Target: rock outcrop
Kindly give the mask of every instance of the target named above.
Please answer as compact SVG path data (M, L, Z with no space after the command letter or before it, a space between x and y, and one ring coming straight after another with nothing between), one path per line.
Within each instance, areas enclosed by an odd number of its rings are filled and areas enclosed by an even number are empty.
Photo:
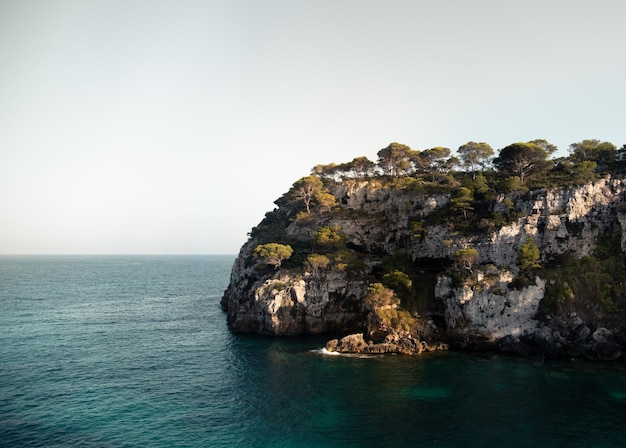
M337 352L351 354L376 355L387 354L394 354L417 355L425 352L440 351L448 350L448 345L444 343L440 343L430 344L426 342L417 340L409 336L401 338L393 342L386 342L374 343L364 339L363 333L357 333L348 335L340 339L333 339L327 342L325 349L330 352Z
M245 260L249 259L250 251L255 245L247 244L239 254L232 271L230 284L222 300L222 305L228 312L228 322L234 332L255 333L270 335L291 335L357 331L363 328L363 315L361 299L367 286L362 280L349 280L345 272L338 270L330 270L315 274L307 272L303 273L284 269L274 271L260 270L258 265L246 266Z
M460 232L437 216L449 209L450 194L417 192L410 188L391 188L376 180L332 183L328 188L340 205L339 211L307 219L296 217L297 208L284 203L253 232L234 264L229 285L221 302L233 331L277 335L338 333L352 336L331 340L326 349L355 353L418 353L447 347L496 349L519 354L546 354L550 356L582 356L602 360L619 358L626 341L619 326L595 322L591 311L585 320L555 313L538 316L548 281L539 274L522 284L516 281L521 274L518 261L521 246L531 239L539 250L541 264L548 265L567 253L579 258L595 253L599 238L619 232L622 252L626 251L626 214L622 211L626 192L626 180L608 177L585 185L495 197L488 211L494 215L510 215L513 203L515 215L503 224L486 225L474 233ZM391 257L402 257L410 262L425 284L414 284L413 288L422 288L430 299L413 310L418 325L408 331L392 324L378 335L371 326L372 312L363 302L370 284L381 281L384 261ZM344 252L337 251L329 266L315 269L306 264L306 255L318 249L311 242L320 226L339 228L345 238ZM281 240L303 248L301 257L276 269L266 266L251 255L255 247L272 240L278 234ZM460 249L476 249L477 255L474 266L459 277L454 257Z

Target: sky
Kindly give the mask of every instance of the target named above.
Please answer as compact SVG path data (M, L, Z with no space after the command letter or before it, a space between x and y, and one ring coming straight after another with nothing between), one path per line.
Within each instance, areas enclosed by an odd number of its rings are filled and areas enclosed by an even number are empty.
M291 185L318 164L347 162L361 155L376 161L378 151L393 141L421 150L441 145L455 150L469 141L486 141L497 151L512 142L547 139L565 156L571 143L593 138L623 146L626 142L626 26L626 3L622 0L447 0L213 0L0 0L0 254L237 254L248 233Z

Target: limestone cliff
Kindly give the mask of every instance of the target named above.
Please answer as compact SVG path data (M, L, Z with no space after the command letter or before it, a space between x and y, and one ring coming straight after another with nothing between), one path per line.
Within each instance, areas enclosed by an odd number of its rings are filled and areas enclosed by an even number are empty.
M487 347L518 352L538 352L560 355L585 354L594 358L608 359L618 357L622 348L620 303L609 313L598 304L578 302L557 297L551 307L541 306L547 288L570 287L549 276L548 267L558 264L565 254L576 259L593 255L601 241L612 235L618 235L616 251L621 255L626 249L626 216L623 211L626 188L626 180L608 177L583 185L496 195L475 205L474 220L471 228L451 205L452 191L425 191L410 185L386 184L379 179L328 182L326 186L339 205L333 211L304 214L298 201L283 199L252 232L234 264L230 283L221 302L233 331L278 335L336 333L340 334L361 333L369 351L421 352L425 347L403 350L401 345L413 347L413 341L421 341L429 347L441 341L457 347ZM416 319L409 328L399 329L401 318L392 316L385 330L377 337L372 325L373 306L365 304L369 286L383 281L393 269L407 273L411 285L402 298L400 307ZM252 255L254 248L269 241L289 244L295 249L294 255L276 270ZM531 276L520 270L520 249L530 240L538 248L542 269L534 269ZM324 248L315 238L319 228L334 229L342 234L342 244ZM465 249L474 249L477 257L468 265L459 265L459 252ZM312 253L324 253L330 262L323 266L314 266L305 258Z
M345 272L334 270L321 273L302 272L294 269L283 269L272 271L260 269L258 264L246 265L246 260L250 260L250 253L255 244L252 239L242 249L234 265L229 286L222 300L222 307L228 311L228 321L232 329L237 332L248 332L272 335L318 334L332 332L348 332L362 329L363 313L361 301L366 286L363 281L351 281L346 278Z

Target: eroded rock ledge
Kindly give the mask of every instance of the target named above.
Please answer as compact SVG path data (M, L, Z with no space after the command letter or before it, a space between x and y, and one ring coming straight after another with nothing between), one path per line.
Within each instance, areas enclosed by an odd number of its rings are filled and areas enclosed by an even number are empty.
M448 350L448 345L442 342L431 344L424 341L420 341L408 336L400 338L394 341L375 343L371 341L366 342L363 333L358 333L345 336L340 339L333 339L327 342L326 347L326 351L353 354L363 354L367 355L390 354L418 355L425 352L440 351L444 351Z

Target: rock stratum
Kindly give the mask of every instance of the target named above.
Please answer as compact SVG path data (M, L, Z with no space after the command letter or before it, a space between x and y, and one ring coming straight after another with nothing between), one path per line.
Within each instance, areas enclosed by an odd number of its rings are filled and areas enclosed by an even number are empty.
M452 349L491 349L515 354L557 357L583 356L597 360L618 360L626 347L623 306L624 287L617 276L598 266L607 260L618 260L622 274L625 270L622 260L626 247L626 180L609 176L585 184L493 194L459 208L454 188L424 188L413 183L372 179L324 180L323 193L332 195L331 206L315 208L293 190L275 202L278 206L253 230L233 265L230 283L221 300L231 331L269 335L329 334L328 350L364 354L396 353L417 354L428 351ZM254 252L257 247L273 242L293 248L291 256L272 264Z

